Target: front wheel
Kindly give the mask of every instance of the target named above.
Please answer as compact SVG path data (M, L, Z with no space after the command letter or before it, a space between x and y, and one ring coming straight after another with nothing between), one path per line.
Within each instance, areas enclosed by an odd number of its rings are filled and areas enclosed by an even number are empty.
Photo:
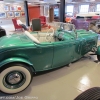
M100 62L100 55L97 55L97 58Z
M14 64L12 65L11 65L8 67L3 68L3 69L0 74L0 90L5 93L12 94L20 92L26 88L27 88L30 83L32 79L32 71L29 69L30 68L24 65L18 64Z

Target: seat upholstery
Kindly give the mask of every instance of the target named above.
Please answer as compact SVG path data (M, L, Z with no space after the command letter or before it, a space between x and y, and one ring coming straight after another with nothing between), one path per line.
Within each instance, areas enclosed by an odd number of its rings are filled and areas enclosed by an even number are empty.
M41 33L36 33L38 34L34 34L32 35L38 39L40 43L45 42L46 42L46 38L45 40L46 36L46 34L44 33L39 34Z
M27 31L25 31L24 34L25 34L32 40L37 43L40 43L36 37L35 36L31 36L33 35L31 34Z
M50 41L47 41L46 39L47 33L43 33L39 32L35 34L31 34L36 38L37 38L40 43L45 42L55 42L56 41L54 36L50 37L47 38L50 38Z

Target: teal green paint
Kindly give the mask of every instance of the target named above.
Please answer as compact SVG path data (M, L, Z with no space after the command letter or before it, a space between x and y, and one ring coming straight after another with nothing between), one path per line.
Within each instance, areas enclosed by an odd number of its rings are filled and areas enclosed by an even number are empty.
M12 57L14 58L9 58L4 60L1 62L0 63L0 67L7 64L15 62L25 63L31 66L33 66L33 64L29 61L23 58L19 58L15 57L17 58Z
M100 55L100 46L98 46L96 54L99 55Z
M55 36L59 38L60 38L61 41L52 42L52 43L47 42L39 44L37 44L30 39L24 34L16 34L9 36L5 36L1 38L0 39L0 67L6 64L13 62L21 62L26 63L33 66L36 72L38 71L42 71L51 69L59 67L70 63L77 60L83 56L85 54L92 50L92 48L97 46L98 35L96 33L88 31L82 30L76 30L77 34L77 36L73 30L73 32L63 31L58 30L58 31L54 32L56 33ZM99 45L97 52L97 54L100 54L100 47ZM33 33L31 34L35 34L37 33Z

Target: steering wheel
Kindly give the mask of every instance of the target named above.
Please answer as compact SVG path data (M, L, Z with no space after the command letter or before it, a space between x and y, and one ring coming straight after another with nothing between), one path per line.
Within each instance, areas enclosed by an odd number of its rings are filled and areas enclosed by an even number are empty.
M51 38L54 36L54 29L53 28L51 28L47 31L46 38L45 37L46 41L51 42ZM50 32L51 30L52 32ZM50 33L49 32L50 32Z

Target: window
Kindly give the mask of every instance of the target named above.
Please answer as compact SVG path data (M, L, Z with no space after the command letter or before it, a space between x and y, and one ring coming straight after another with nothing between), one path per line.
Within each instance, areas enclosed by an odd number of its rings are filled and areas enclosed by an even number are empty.
M89 5L81 5L80 8L80 13L88 13Z
M65 14L69 16L72 16L73 14L73 10L74 6L72 5L67 5L65 9Z
M54 16L57 17L59 16L59 8L54 8Z
M97 4L96 9L97 12L100 12L100 4Z
M50 6L46 5L44 7L44 16L48 17L49 15L49 7Z

